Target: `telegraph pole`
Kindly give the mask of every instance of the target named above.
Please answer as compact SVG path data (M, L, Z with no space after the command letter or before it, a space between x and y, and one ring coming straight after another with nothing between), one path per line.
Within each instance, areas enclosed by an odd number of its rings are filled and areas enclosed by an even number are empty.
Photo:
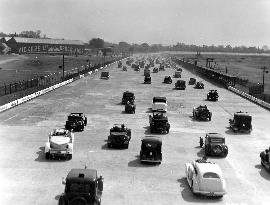
M265 75L264 77L265 73L268 73L268 68L264 66L264 67L261 68L263 72L263 91L264 93L265 81Z

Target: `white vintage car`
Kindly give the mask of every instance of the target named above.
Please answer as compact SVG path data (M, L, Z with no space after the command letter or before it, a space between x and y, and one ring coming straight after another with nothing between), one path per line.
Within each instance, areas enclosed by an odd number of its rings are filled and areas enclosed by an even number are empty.
M49 159L59 157L65 157L68 159L72 159L73 152L74 134L68 130L64 129L60 128L62 129L54 129L49 135L48 140L45 145L45 155L46 159Z
M199 159L190 163L186 163L185 165L185 169L187 180L188 183L191 189L194 194L198 194L210 196L214 196L221 197L225 194L226 194L226 185L225 180L224 180L222 175L222 171L218 164L213 163L207 161L203 159Z
M167 101L166 97L155 97L153 98L152 107L152 111L154 112L156 111L167 112Z

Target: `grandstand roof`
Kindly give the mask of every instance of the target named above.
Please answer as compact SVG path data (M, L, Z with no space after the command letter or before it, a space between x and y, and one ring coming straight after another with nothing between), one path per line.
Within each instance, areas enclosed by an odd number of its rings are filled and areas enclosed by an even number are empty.
M82 41L78 40L68 40L56 39L52 39L36 38L29 38L17 37L13 37L14 40L18 43L24 43L41 44L51 44L68 45L84 45L84 43Z

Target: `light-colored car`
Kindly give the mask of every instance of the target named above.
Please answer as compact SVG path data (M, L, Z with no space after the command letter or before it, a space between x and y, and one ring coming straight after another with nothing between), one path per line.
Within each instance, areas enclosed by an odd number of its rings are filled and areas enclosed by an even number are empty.
M68 130L62 128L60 129L55 129L51 132L49 134L48 140L45 145L45 155L46 159L49 159L59 157L65 157L68 159L72 159L73 151L74 138L74 134Z
M167 112L167 102L166 97L154 97L152 103L152 110L153 112L158 111L163 112Z
M198 194L210 196L214 196L221 197L226 194L226 184L224 179L223 178L222 171L218 164L213 163L207 161L203 159L200 159L193 161L190 163L186 163L185 165L185 169L187 181L191 189L194 194Z

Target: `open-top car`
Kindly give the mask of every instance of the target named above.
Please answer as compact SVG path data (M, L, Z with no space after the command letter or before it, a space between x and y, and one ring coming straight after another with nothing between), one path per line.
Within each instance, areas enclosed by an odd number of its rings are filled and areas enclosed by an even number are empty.
M174 78L181 78L181 75L182 71L177 71L179 70L175 71Z
M151 77L152 76L148 75L146 76L145 76L144 80L144 84L151 84Z
M186 88L186 81L182 80L177 80L177 82L175 84L175 89L181 90L185 90Z
M203 121L207 120L211 121L212 113L213 112L210 112L206 105L204 106L200 105L200 106L196 108L194 106L193 111L193 118L197 120L205 120Z
M167 101L166 97L153 97L152 105L152 109L153 113L155 111L162 111L167 112Z
M104 79L109 79L110 76L108 71L105 71L101 72L101 77L99 78Z
M134 93L129 91L125 91L123 94L122 100L122 104L125 105L128 103L126 102L133 103L134 103L135 99L135 97Z
M141 144L140 159L141 162L149 162L158 163L160 164L162 160L162 139L159 137L149 136L147 136L141 140Z
M68 118L66 122L65 128L68 130L79 131L83 131L85 126L87 125L87 117L81 113L70 113L68 116Z
M252 116L245 112L239 111L241 112L238 112L234 113L234 117L233 119L229 119L229 123L230 127L233 131L234 132L246 132L250 133L252 130L252 123L251 125L252 120Z
M261 165L268 171L270 171L270 147L267 149L266 149L260 153Z
M194 78L190 78L189 83L189 85L194 85L196 83L196 79Z
M200 137L200 147L203 147L204 144L205 154L205 156L217 156L226 157L228 153L228 148L226 144L225 146L225 138L222 134L216 133L207 133L204 140L202 139L204 138Z
M203 159L200 159L193 161L190 163L186 163L185 166L185 171L188 184L192 190L193 194L199 194L208 196L212 196L221 197L226 194L226 185L225 180L223 177L222 171L219 165L215 163L209 162L207 160Z
M207 100L210 101L218 101L218 97L219 97L217 90L210 90L208 94L207 95Z
M172 80L171 76L165 76L164 79L164 83L169 84L173 83L172 82Z
M204 89L204 85L202 81L200 81L196 83L195 88L198 89Z
M74 134L68 130L64 129L60 128L62 129L55 129L49 133L48 141L45 144L45 150L44 148L45 153L45 157L46 159L61 158L63 157L68 159L72 159L73 151L74 138Z
M102 195L104 178L102 176L98 177L97 172L97 170L93 169L71 169L66 178L66 179L61 183L65 185L64 193L60 196L59 201L59 205L88 205L92 204L101 205L101 197Z
M131 129L127 128L124 124L115 124L110 130L110 135L108 136L107 145L110 148L114 147L119 148L128 148L131 137Z
M165 134L169 133L170 127L170 125L168 121L168 118L165 112L164 112L157 111L153 112L153 115L149 115L150 131L152 133L156 133Z
M129 100L125 106L125 112L127 113L131 113L135 114L136 106L134 103L130 103Z

